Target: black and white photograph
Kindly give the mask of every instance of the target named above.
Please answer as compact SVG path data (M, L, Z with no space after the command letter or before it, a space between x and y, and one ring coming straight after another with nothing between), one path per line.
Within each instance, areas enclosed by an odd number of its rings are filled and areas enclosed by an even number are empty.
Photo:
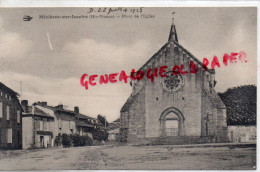
M93 7L0 7L0 170L24 171L35 170L256 170L257 114L257 6L234 6L223 7L166 7L141 7L136 6L118 7L97 6Z

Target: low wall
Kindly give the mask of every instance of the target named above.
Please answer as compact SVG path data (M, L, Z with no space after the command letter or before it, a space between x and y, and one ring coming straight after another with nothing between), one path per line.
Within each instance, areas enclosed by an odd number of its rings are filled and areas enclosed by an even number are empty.
M233 143L240 142L256 142L256 132L257 130L256 126L228 126L228 141L231 142L235 142Z

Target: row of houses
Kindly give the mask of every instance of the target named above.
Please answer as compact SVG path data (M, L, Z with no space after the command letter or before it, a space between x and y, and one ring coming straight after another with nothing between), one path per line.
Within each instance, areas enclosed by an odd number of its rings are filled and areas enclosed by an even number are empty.
M0 82L0 149L19 149L38 148L42 148L53 147L55 144L55 138L62 134L78 134L82 136L87 135L92 139L92 134L95 129L102 128L103 125L96 119L80 113L78 106L74 107L74 111L69 110L65 108L61 104L57 106L50 106L45 102L37 102L30 105L28 104L28 100L22 100L20 104L19 99L19 94L17 93Z

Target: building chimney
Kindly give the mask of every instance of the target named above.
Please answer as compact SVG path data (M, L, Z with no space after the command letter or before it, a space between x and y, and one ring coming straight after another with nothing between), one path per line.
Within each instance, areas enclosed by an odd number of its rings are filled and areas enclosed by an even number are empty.
M28 100L22 100L21 103L21 105L25 113L28 113Z
M58 106L59 109L63 109L63 105L61 104L59 105Z
M41 102L41 105L45 107L47 106L47 102Z
M79 107L77 106L74 107L74 112L77 113L79 113Z

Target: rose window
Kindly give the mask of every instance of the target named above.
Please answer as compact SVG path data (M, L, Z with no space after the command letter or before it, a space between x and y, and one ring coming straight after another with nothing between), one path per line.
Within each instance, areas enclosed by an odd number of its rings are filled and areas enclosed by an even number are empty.
M171 72L173 71L169 71L165 74L167 75L166 77L162 77L161 83L163 90L170 92L172 92L180 90L183 86L183 79L181 75L179 74L175 75Z

